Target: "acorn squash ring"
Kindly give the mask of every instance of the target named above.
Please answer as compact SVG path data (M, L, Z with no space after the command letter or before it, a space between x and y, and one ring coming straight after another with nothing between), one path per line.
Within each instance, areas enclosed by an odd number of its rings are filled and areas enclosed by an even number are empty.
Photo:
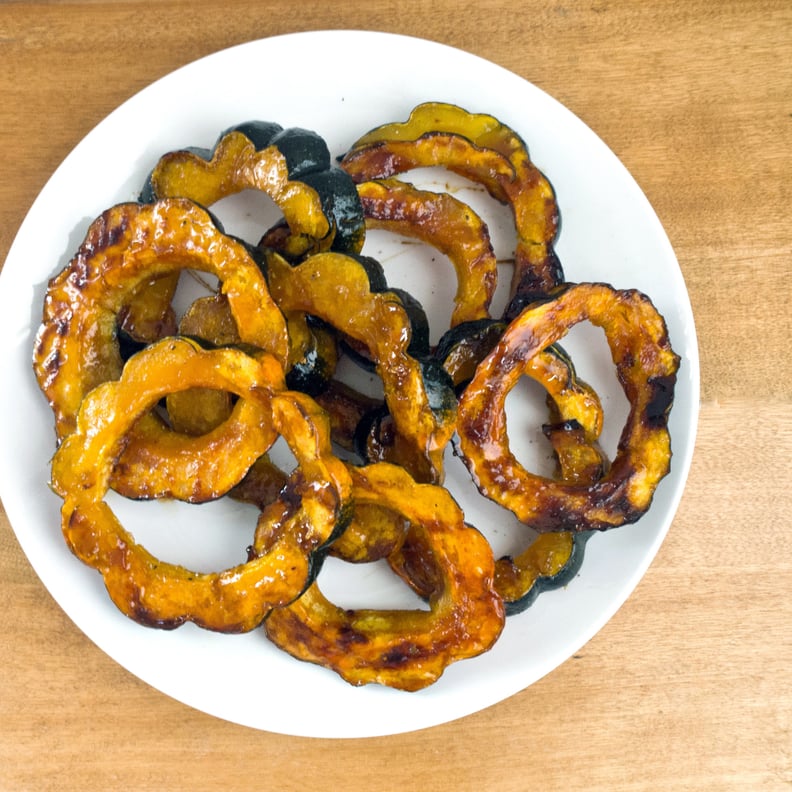
M164 199L154 204L125 203L109 208L92 223L75 257L48 285L42 322L36 337L33 372L54 413L57 438L62 439L74 429L77 411L84 396L96 385L119 377L122 366L116 329L118 312L140 285L165 273L191 268L212 273L219 278L243 341L276 357L267 364L281 371L288 358L288 338L285 318L272 299L263 274L241 243L224 234L206 210L186 199ZM163 495L197 501L217 496L219 488L210 484L205 491L196 490L194 449L197 439L173 432L151 412L134 427L113 479L113 487L129 497L153 497ZM153 486L149 475L151 459L158 459L155 469L164 486ZM239 461L230 447L227 460L232 470ZM221 467L209 462L206 475ZM244 475L244 467L231 476Z
M189 621L208 629L225 632L242 632L257 627L272 607L285 604L301 593L313 573L311 554L343 527L343 516L348 500L350 484L345 465L330 454L329 429L300 394L271 390L267 372L259 361L235 349L205 350L186 338L168 338L156 343L129 359L119 380L105 382L86 395L77 417L75 431L62 442L52 462L52 488L63 500L61 513L63 534L70 550L81 560L101 573L112 601L125 614L142 625L171 629ZM125 530L105 501L116 459L134 422L170 390L187 387L220 387L235 391L241 398L259 403L269 414L274 429L286 438L299 461L298 470L283 489L280 502L260 514L259 523L268 523L269 543L250 552L246 562L221 572L201 573L155 558Z
M446 490L431 484L418 484L401 468L382 461L362 468L351 468L354 503L372 503L402 514L424 535L441 571L436 589L430 594L430 610L343 609L328 601L315 581L299 599L287 606L273 610L263 624L267 635L274 643L296 658L330 668L352 685L377 683L412 692L434 683L450 663L486 652L500 635L505 618L501 600L493 587L493 560L489 544L479 532L464 523L463 513Z
M563 270L553 247L560 225L559 210L552 185L531 160L526 144L514 130L491 115L472 113L455 105L441 102L428 102L415 107L406 121L387 124L374 129L354 142L340 164L357 181L388 178L419 167L441 166L483 186L493 198L511 207L517 233L517 242L507 318L512 318L514 304L523 304L528 297L544 294L564 282Z
M481 493L511 510L522 521L540 532L564 530L601 530L636 521L649 507L657 485L669 470L671 454L667 417L672 405L679 359L670 346L664 320L646 296L635 290L618 290L605 284L567 284L545 300L528 306L507 328L497 345L478 367L473 378L460 399L457 424L459 452ZM571 326L585 320L604 329L619 380L631 407L619 441L616 456L608 472L594 483L573 484L529 473L510 452L504 407L506 397L534 356L558 340Z
M266 258L272 295L287 317L302 314L317 317L338 331L367 347L383 382L385 399L397 430L399 462L409 467L413 476L437 482L442 480L443 454L454 430L456 403L444 412L434 409L431 395L424 378L422 363L408 352L411 332L409 318L398 295L389 291L373 291L366 271L358 260L344 254L329 252L316 254L293 266L272 250Z
M490 306L497 284L497 262L486 225L471 208L449 194L419 189L408 183L397 179L383 179L360 183L357 187L366 221L367 228L384 230L417 239L433 247L448 257L454 268L457 280L457 288L450 323L452 327L465 322L488 318Z

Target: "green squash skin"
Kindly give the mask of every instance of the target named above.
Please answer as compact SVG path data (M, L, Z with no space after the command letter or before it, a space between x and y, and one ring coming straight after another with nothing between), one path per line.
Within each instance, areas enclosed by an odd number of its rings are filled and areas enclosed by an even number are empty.
M334 527L326 541L320 546L312 551L308 559L308 570L304 587L294 599L296 601L315 583L334 542L342 535L351 522L353 515L353 510L349 505L342 508L337 516Z
M323 210L334 229L334 237L330 249L341 253L356 254L362 249L366 230L364 212L355 184L347 173L338 168L332 168L303 174L299 180L316 190L320 198Z
M322 357L316 345L306 352L304 359L295 363L286 374L286 384L289 389L300 391L308 395L313 396L323 391L334 374L335 367Z
M276 135L283 132L282 126L274 122L270 122L257 120L253 120L240 123L226 129L219 135L215 145L224 137L231 132L239 132L245 135L251 142L254 146L256 150L261 150L269 146Z
M371 292L383 292L388 290L388 284L382 264L374 257L357 253L348 254L358 262L364 269L369 282L369 287Z
M118 343L120 358L125 363L128 359L148 346L148 342L139 341L127 333L116 324L116 339Z
M442 335L435 348L434 357L442 363L451 353L458 344L465 342L472 338L479 338L491 334L499 336L505 328L505 323L499 320L486 318L462 323L451 328Z
M302 176L310 173L329 170L331 166L331 157L326 143L322 137L313 131L295 127L285 129L273 136L268 145L275 145L286 160L289 178L295 180L301 180Z
M413 357L420 359L430 357L430 329L428 317L421 303L406 290L399 288L391 288L390 291L398 296L407 313L410 320L411 336L407 351Z
M440 423L445 424L455 419L458 401L451 378L439 362L429 357L425 358L418 358L428 399L429 406L433 413L439 417Z
M451 328L443 334L432 353L433 359L445 368L452 355L466 353L465 357L474 368L492 349L497 343L506 327L505 323L499 320L491 319L482 319L461 323ZM457 393L460 396L469 381L469 377L453 382Z

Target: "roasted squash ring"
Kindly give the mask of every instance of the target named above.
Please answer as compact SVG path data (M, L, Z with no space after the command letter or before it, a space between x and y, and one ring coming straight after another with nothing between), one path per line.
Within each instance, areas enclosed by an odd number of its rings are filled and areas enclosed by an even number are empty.
M244 341L271 353L285 364L289 352L286 321L270 296L264 276L243 245L223 233L207 211L186 199L165 199L154 204L122 203L107 210L90 225L85 239L71 262L50 281L45 299L43 318L35 343L34 370L40 386L49 401L55 415L57 435L61 438L73 429L76 412L84 395L101 382L118 377L121 367L116 331L117 312L143 283L164 274L189 268L211 273L219 277Z
M280 363L288 358L288 341L285 319L270 296L264 276L243 245L222 233L206 210L185 199L166 199L151 205L128 203L110 208L91 224L85 239L69 265L50 281L34 352L34 373L55 414L56 434L60 440L75 428L76 414L83 397L98 384L119 377L122 365L116 331L117 312L143 282L165 273L191 268L210 272L220 279L243 341L275 355ZM113 477L113 488L130 497L168 496L196 501L217 496L220 491L213 485L197 492L195 485L204 478L195 471L203 440L171 432L160 419L149 413L133 429ZM244 474L244 467L234 468L244 458L233 453L229 445L228 472L236 480ZM157 459L157 484L147 473L153 459ZM235 422L238 431L249 425L245 420ZM210 478L220 471L207 469L204 474ZM204 446L212 448L218 439L213 437ZM234 436L229 430L226 442ZM245 443L243 431L238 440Z
M289 602L306 586L312 572L311 552L332 537L340 525L351 485L344 465L329 453L329 434L317 410L305 406L299 393L271 392L266 369L255 359L235 349L206 351L187 339L173 338L160 341L129 359L119 380L103 383L86 396L76 419L75 431L62 442L52 461L52 488L62 499L62 530L69 548L78 558L101 573L112 600L124 614L144 625L169 629L190 621L208 629L229 632L247 631L257 626L272 607ZM277 506L277 525L273 513L264 512L258 522L267 522L270 542L250 554L248 561L219 573L199 573L155 558L123 528L105 501L116 459L134 422L172 389L209 386L232 390L245 400L258 401L269 414L275 431L284 435L301 465L292 482L293 491Z
M397 429L399 458L411 466L411 473L416 477L434 481L441 481L443 453L454 431L455 409L442 412L433 410L420 362L409 354L410 330L409 320L400 299L391 292L373 292L364 267L353 257L331 252L315 254L294 267L271 251L266 259L272 295L287 317L299 312L317 317L342 333L367 347L383 382L385 399Z
M368 228L385 230L421 240L446 255L454 267L458 285L451 317L451 327L464 322L489 317L489 309L497 284L497 262L486 225L471 208L449 194L419 189L408 183L394 179L362 182L357 188Z
M173 197L188 198L208 208L223 198L250 189L260 190L270 196L283 213L293 238L314 244L316 240L326 239L332 230L323 209L319 194L311 187L291 176L287 158L275 144L260 149L241 131L232 130L225 133L219 138L208 159L191 149L168 152L160 158L150 176L142 198L152 200Z
M546 388L550 422L542 427L554 449L558 467L558 478L567 483L591 485L604 475L609 461L597 443L603 424L603 413L600 401L593 389L578 379L572 361L559 345L553 344L527 361L525 373ZM526 549L514 556L505 556L496 560L495 586L504 601L507 615L518 613L529 607L540 593L566 584L579 571L589 533L563 531L539 534ZM436 351L437 357L452 375L461 393L479 364L498 342L506 327L503 322L488 320L461 325L446 333ZM406 537L389 559L392 568L421 596L427 596L439 575L421 536L408 529Z
M671 451L667 417L672 405L679 359L670 346L665 322L647 297L636 290L618 290L605 284L567 284L546 300L529 306L509 326L495 348L480 365L460 400L457 427L459 438L458 449L481 493L511 510L522 521L541 532L564 530L602 530L638 520L648 508L658 484L669 470ZM518 462L509 449L504 404L509 391L539 352L558 341L571 326L586 320L604 329L620 382L631 407L618 446L616 457L606 475L591 485L571 484L531 474Z
M298 179L306 173L330 167L330 156L325 143L316 133L299 129L283 130L278 124L263 122L246 122L222 133L212 150L192 148L168 152L162 156L148 177L140 196L140 202L151 203L163 198L187 198L207 207L228 196L249 189L257 189L269 195L282 211L287 224L290 244L298 246L301 251L332 237L330 224L325 214L320 197L314 188ZM167 325L173 318L171 303L179 283L179 273L173 273L142 289L130 299L118 316L121 329L136 340L150 342L169 334Z
M293 656L332 669L348 682L356 686L375 683L413 692L436 681L450 663L488 651L502 631L504 618L502 602L493 587L493 558L488 544L478 531L464 524L463 513L446 490L432 485L416 484L403 469L382 462L363 468L351 468L355 503L371 503L397 511L425 533L443 574L430 599L430 610L351 610L338 607L325 598L316 582L294 603L272 611L263 626L270 640Z
M490 115L471 113L452 104L430 102L415 107L406 122L387 124L372 130L354 143L342 160L342 166L358 182L391 177L418 167L442 166L485 187L492 197L511 206L514 215L517 238L510 304L523 304L528 297L544 294L564 281L562 266L553 248L560 224L558 207L552 185L531 160L525 143L516 132Z

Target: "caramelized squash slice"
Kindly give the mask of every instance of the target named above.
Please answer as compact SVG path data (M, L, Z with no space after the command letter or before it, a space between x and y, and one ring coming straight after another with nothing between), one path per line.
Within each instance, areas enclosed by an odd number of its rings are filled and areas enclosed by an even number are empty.
M113 603L129 617L145 625L169 629L190 621L208 629L227 632L245 632L259 625L271 608L291 601L307 586L313 572L312 554L342 529L352 484L345 467L330 451L329 430L320 412L299 394L272 390L268 374L261 362L236 349L206 350L186 339L173 338L160 341L129 359L119 380L105 382L86 395L77 417L75 429L58 448L52 463L52 488L62 499L62 529L68 546L78 558L101 573ZM274 428L270 431L260 428L270 444L278 434L284 435L301 464L277 503L261 514L257 531L266 523L269 540L259 544L247 561L222 572L200 573L156 558L125 530L105 501L116 459L134 423L169 392L185 387L211 387L233 391L243 400L258 403ZM225 448L219 447L214 462L226 459Z
M342 160L342 166L358 182L387 178L421 167L442 166L485 187L492 197L510 206L513 212L517 237L510 303L506 318L512 318L519 306L564 282L563 269L553 247L560 225L558 205L552 185L532 161L522 138L512 129L491 115L471 113L453 104L430 102L416 106L406 121L386 124L370 131L353 144Z
M545 300L528 306L508 327L495 348L480 365L460 400L457 427L459 435L458 449L481 493L511 510L522 521L540 532L563 530L601 530L636 521L649 508L657 485L669 470L671 450L667 419L672 404L679 359L669 344L665 322L646 296L634 290L619 290L604 284L567 284ZM504 407L505 398L535 357L566 334L569 327L586 320L604 329L620 382L631 407L610 470L593 484L570 483L535 475L526 470L510 451Z
M270 286L274 299L288 317L298 314L313 315L367 348L383 382L385 399L397 431L395 458L409 468L414 476L432 481L441 481L443 454L454 430L456 400L443 411L433 409L434 402L425 382L421 363L409 354L410 332L409 318L398 296L389 291L373 292L365 269L356 258L332 252L315 254L294 267L276 253L269 252L267 259Z
M479 532L465 524L463 514L446 490L430 484L416 484L403 469L386 463L351 469L354 503L387 507L407 518L416 530L423 532L442 572L430 597L430 610L345 609L331 603L320 591L321 574L299 599L287 606L272 611L263 626L269 639L294 657L330 668L352 685L377 683L403 690L416 691L435 682L450 663L486 652L500 635L504 622L503 604L493 585L494 565L489 545Z

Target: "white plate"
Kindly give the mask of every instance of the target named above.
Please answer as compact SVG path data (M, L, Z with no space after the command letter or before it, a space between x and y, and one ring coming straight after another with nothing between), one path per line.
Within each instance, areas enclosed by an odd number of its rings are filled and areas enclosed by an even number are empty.
M334 31L289 35L244 44L199 60L154 83L109 115L67 157L35 201L11 249L0 278L0 365L4 378L0 404L0 496L23 549L54 598L87 636L128 670L161 691L197 709L240 724L286 734L321 737L349 737L386 735L432 726L470 714L521 691L570 657L603 626L631 593L652 560L671 523L683 489L693 449L699 399L697 346L691 309L679 266L659 221L638 186L610 150L574 115L534 86L496 65L443 45L389 34ZM329 671L293 660L270 645L259 632L241 636L216 635L188 626L170 633L145 629L122 617L109 602L99 576L69 555L59 532L59 501L48 489L48 461L55 445L51 416L31 373L31 350L48 278L68 262L92 218L117 201L134 199L149 169L164 151L189 145L210 146L223 127L255 118L314 129L325 137L334 155L342 153L360 134L381 123L404 119L414 104L437 99L496 116L525 137L534 160L557 190L563 225L557 248L569 281L597 280L646 291L666 318L672 343L683 361L670 425L674 454L671 474L661 483L650 512L635 525L597 535L589 542L582 572L566 589L543 594L527 612L510 619L500 641L487 655L452 665L437 684L412 695L375 686L354 689ZM248 509L221 502L203 508L173 504L121 504L114 499L120 515L143 542L166 558L200 566L239 561L255 518ZM368 237L366 250L382 259L393 285L405 285L426 302L436 338L446 320L453 281L424 249L379 232ZM606 443L613 447L625 408L602 343L581 329L566 342L583 377L601 390L606 408ZM410 602L380 567L360 567L349 574L332 564L323 576L328 591L347 605ZM448 483L465 508L469 521L487 530L506 550L511 540L502 538L510 519L473 494L463 472L452 466ZM543 412L528 405L533 395L528 390L509 400L512 434L526 437L523 450L541 468L548 456L537 435ZM508 255L513 236L508 214L460 183L457 194L480 207L502 254ZM252 233L246 210L233 201L218 210L234 232ZM233 526L217 532L218 517L229 517Z

